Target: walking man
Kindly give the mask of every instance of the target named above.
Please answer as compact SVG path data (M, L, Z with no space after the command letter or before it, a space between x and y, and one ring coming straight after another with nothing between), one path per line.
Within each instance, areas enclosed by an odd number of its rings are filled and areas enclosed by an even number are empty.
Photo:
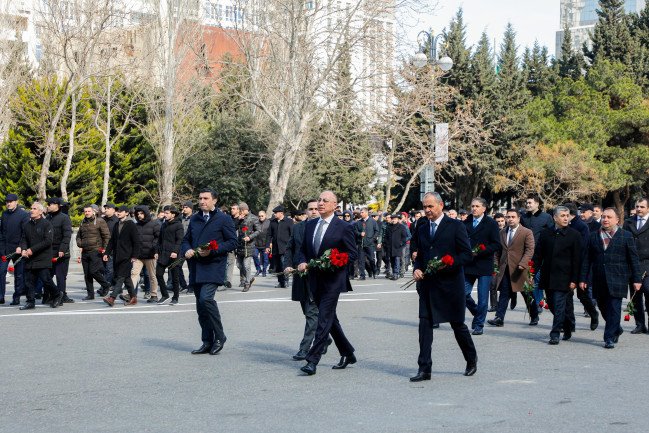
M97 217L92 207L88 205L84 207L84 218L81 223L77 234L76 241L81 253L81 259L86 287L87 295L83 300L94 300L94 295L93 280L97 281L101 286L100 295L105 297L108 293L111 285L105 280L104 273L104 268L102 262L103 256L103 252L106 248L110 239L110 234L106 222L102 219Z
M640 269L644 276L641 288L636 294L633 302L636 308L634 316L636 327L630 334L640 334L647 333L647 323L645 317L649 312L649 224L646 223L649 219L649 199L644 197L637 200L635 204L636 215L627 219L624 223L623 227L626 231L630 232L633 237L638 255Z
M118 219L118 223L113 226L110 241L103 257L104 262L108 261L108 257L112 256L114 276L111 295L103 300L112 308L116 298L123 292L123 286L126 286L129 298L125 301L125 306L132 306L137 304L137 298L131 274L132 265L137 259L139 255L140 245L140 236L138 231L136 225L130 217L128 206L121 205L116 211L116 215Z
M62 199L54 197L47 200L48 206L47 220L50 222L52 229L52 260L51 277L56 276L56 285L63 295L61 303L72 303L75 301L67 296L67 283L66 285L70 259L70 244L72 233L72 227L70 217L60 211L60 207L63 203Z
M194 289L198 319L202 332L201 338L203 343L201 347L193 351L192 354L208 354L215 355L221 351L226 340L217 303L214 298L217 287L224 284L226 267L227 255L237 247L238 241L233 222L231 217L219 211L216 205L218 201L217 193L212 188L205 188L200 191L198 199L200 211L194 214L191 218L189 226L182 243L182 252L188 262L190 278L189 282ZM214 240L219 248L213 250L198 248L202 245L209 243Z
M266 252L272 254L271 261L271 265L275 272L277 272L278 283L277 288L287 288L286 277L283 273L283 257L286 251L286 247L293 229L293 221L284 216L284 207L280 205L273 209L274 218L270 223L266 238Z
M24 273L25 261L22 260L15 264L21 254L15 254L20 244L24 228L27 223L30 219L30 213L18 208L18 196L12 193L7 195L5 200L7 208L2 214L0 221L0 253L4 259L0 263L0 305L5 303L6 279L6 273L13 260L14 264L14 290L13 299L10 305L20 305L20 296L24 295L24 281L23 277ZM14 254L11 260L5 257Z
M369 211L367 207L363 207L360 212L361 218L355 225L355 230L358 247L358 256L360 275L360 280L365 280L365 266L366 256L370 264L370 278L376 278L377 268L375 262L375 252L379 235L379 228L377 223L374 219L369 217Z

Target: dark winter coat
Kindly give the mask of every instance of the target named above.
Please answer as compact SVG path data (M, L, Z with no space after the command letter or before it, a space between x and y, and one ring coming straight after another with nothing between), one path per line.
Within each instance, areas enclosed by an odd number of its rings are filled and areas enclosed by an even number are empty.
M136 216L137 217L139 211L144 212L144 219L136 221L137 228L140 235L140 243L141 241L140 253L137 259L153 259L158 252L158 245L160 230L160 224L156 221L151 219L151 214L148 206L135 206Z
M558 230L553 229L546 229L540 234L538 243L535 244L535 249L532 261L537 272L541 272L539 283L539 290L561 291L566 292L570 290L570 283L578 283L582 256L580 234L569 226Z
M358 246L368 247L377 246L378 236L379 238L380 230L378 224L372 217L368 217L366 221L360 220L354 224L355 234ZM363 232L365 232L365 236L361 236Z
M59 252L65 253L69 252L72 233L71 219L68 215L58 211L47 215L47 219L50 223L52 227L53 240L52 241L52 257L58 257Z
M266 238L266 248L268 248L272 245L272 255L281 255L285 254L286 248L291 235L294 223L292 219L285 217L280 221L274 218L270 223Z
M501 250L500 237L500 231L497 222L485 214L475 228L473 226L473 215L470 215L463 223L468 235L471 248L481 245L486 246L484 251L478 251L471 262L464 267L464 271L465 275L481 276L490 276L493 274L494 262L494 254Z
M113 217L105 217L107 216L102 217L107 224L108 230L109 228L109 234L110 232L112 236L113 231L113 227L119 222L119 218L115 215L111 216Z
M287 245L286 253L283 258L283 268L291 267L297 269L299 263L301 250L307 221L303 221L294 225L291 236ZM298 275L294 275L292 285L292 295L291 299L294 301L305 301L309 295L308 288L308 276L302 277Z
M384 255L387 257L401 257L408 237L408 229L404 224L398 223L396 224L389 224L385 233L384 243L383 245Z
M123 225L121 232L119 230L119 223L114 225L109 244L106 251L106 255L112 255L113 259L114 278L129 277L131 273L131 259L139 257L140 243L140 236L135 223L130 219L127 218Z
M249 213L242 219L235 219L234 222L239 240L239 244L236 250L236 254L240 256L246 256L250 257L254 255L256 239L261 235L261 225L258 219L255 215ZM246 243L243 239L248 236L251 240Z
M647 273L649 276L649 222L646 222L639 231L637 228L637 217L633 216L624 221L623 229L629 232L633 237L638 256L640 268L642 273Z
M30 214L24 210L18 209L14 209L13 211L5 210L2 214L0 222L0 255L5 256L14 252L20 244L22 238L24 227L30 219Z
M541 232L545 229L549 229L554 227L554 221L551 215L539 209L536 213L526 212L521 215L520 224L529 229L532 230L535 240L535 244L538 244L539 237Z
M172 220L164 222L160 230L159 240L158 263L164 266L167 266L177 259L171 259L170 254L175 253L180 256L181 249L184 232L182 221L177 217Z
M255 240L255 247L258 249L265 249L266 247L266 238L269 226L270 226L270 219L266 219L262 222L260 222L260 233Z
M32 251L33 255L26 259L25 269L50 269L52 266L52 227L49 221L42 217L35 220L32 219L25 225L22 240L20 245L23 251L29 249Z
M105 250L110 239L110 234L106 223L103 219L95 217L90 218L84 218L79 228L76 239L77 245L78 247L83 249L83 253L98 252L100 249Z
M467 233L464 224L445 215L436 230L434 236L430 238L429 219L417 226L417 255L413 268L424 271L429 261L434 258L441 259L446 255L450 255L454 261L453 265L445 267L433 274L426 274L417 289L420 297L419 308L419 317L427 318L433 323L464 322L466 306L465 283L463 267L472 260L472 254Z
M196 284L213 283L221 285L224 283L228 252L234 251L238 244L238 240L232 218L217 209L210 213L210 219L206 222L201 211L191 217L189 227L183 239L182 250L183 255L189 250L215 240L218 246L218 250L212 250L207 257L198 256L187 260L190 275L189 284Z

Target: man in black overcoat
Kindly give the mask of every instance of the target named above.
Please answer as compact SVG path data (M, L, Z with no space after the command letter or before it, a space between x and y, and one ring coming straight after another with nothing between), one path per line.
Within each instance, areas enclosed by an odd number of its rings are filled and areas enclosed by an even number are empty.
M379 233L379 228L377 222L369 216L369 211L367 207L363 207L360 212L361 218L354 226L358 247L358 256L360 276L359 280L365 280L365 257L369 260L371 270L369 277L376 278L377 267L375 261L375 254Z
M273 209L273 218L270 223L266 237L266 252L272 255L270 259L271 266L277 274L278 283L277 288L287 288L286 277L283 273L283 257L286 252L286 247L292 232L294 223L293 220L284 216L284 207L280 205Z
M647 333L647 323L645 320L645 306L642 299L644 297L647 312L649 312L649 225L649 199L644 197L637 200L635 204L636 215L627 219L622 228L632 234L638 255L640 270L643 274L642 285L640 291L636 294L633 302L636 308L634 316L636 327L630 334L638 334Z
M418 285L419 303L419 339L420 351L418 359L419 368L417 375L409 379L414 382L431 379L433 324L449 322L454 332L456 340L467 363L465 375L473 375L477 370L477 353L468 329L465 323L465 303L463 267L473 259L467 232L462 222L454 220L443 214L443 202L438 193L428 193L424 196L423 204L427 222L420 224L417 230L417 252L413 275L414 279L422 283ZM451 256L454 264L424 275L427 265L433 258L441 259L447 255Z
M536 270L541 272L539 284L539 289L545 291L550 309L554 315L554 319L549 344L555 345L559 344L560 330L564 330L564 340L570 340L575 324L573 297L573 291L577 286L580 270L582 251L580 234L568 226L570 219L570 210L563 206L557 206L553 212L555 224L554 228L543 230L539 236L539 240L535 247L534 255L532 259Z
M141 239L139 232L134 221L130 218L128 206L122 205L117 208L116 213L118 221L113 227L109 243L104 253L103 260L106 263L111 255L113 262L113 282L112 291L109 296L104 298L104 302L113 307L115 299L123 292L122 286L126 286L128 292L129 298L125 303L126 306L137 305L137 298L131 276L132 263L136 261L140 253Z

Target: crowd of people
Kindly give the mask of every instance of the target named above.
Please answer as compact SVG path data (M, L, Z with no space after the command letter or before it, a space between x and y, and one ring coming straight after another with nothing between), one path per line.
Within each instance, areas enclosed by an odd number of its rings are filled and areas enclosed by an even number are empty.
M567 203L554 208L551 214L542 211L539 197L529 195L523 208L487 215L487 201L479 197L472 199L470 212L445 209L439 194L426 194L423 210L381 214L365 208L343 211L331 191L307 202L306 209L288 213L282 205L273 208L271 219L261 210L256 216L245 202L217 208L216 192L206 188L198 198L202 212L194 213L194 203L185 201L180 209L167 205L156 217L147 206L87 206L76 235L87 293L83 301L94 300L96 292L111 308L119 298L128 306L137 305L139 288L148 303L177 303L181 291L195 292L204 345L193 353L218 353L226 341L212 292L232 288L234 265L238 266L241 291L248 292L258 277L277 276L277 288L287 288L292 279L292 299L301 303L306 325L295 360L308 360L302 371L313 375L319 358L334 340L341 353L340 369L356 361L351 345L345 338L335 315L335 305L326 304L326 324L322 318L322 292L309 287L321 283L304 275L306 255L317 255L323 234L335 218L344 237L336 240L350 257L344 272L347 278L333 283L336 294L350 289L349 280L384 277L394 280L404 277L411 264L420 299L420 369L414 381L429 379L432 328L449 321L467 361L466 375L475 374L478 359L470 335L483 335L485 326L504 327L507 308L514 309L520 292L533 327L546 307L554 316L549 343L555 345L570 339L575 329L574 291L582 304L592 331L598 328L600 315L605 320L604 347L613 348L623 331L621 324L622 299L630 295L634 303L626 308L637 321L632 334L648 333L644 301L649 307L649 225L649 198L637 199L633 213L624 222L617 209L588 204ZM0 304L5 304L6 272L13 271L15 288L10 305L20 305L21 295L27 298L21 309L34 309L37 298L55 308L74 301L67 294L66 281L71 255L72 225L61 197L48 198L46 207L36 201L28 211L18 204L17 194L8 194L0 222ZM213 236L223 243L214 249L197 241L206 239L202 228L209 226L210 218L218 218L220 231ZM465 308L473 315L470 334L464 322ZM186 280L182 265L187 265L191 276ZM449 261L438 260L446 250ZM487 313L495 311L495 316L487 321ZM477 283L477 300L472 294Z

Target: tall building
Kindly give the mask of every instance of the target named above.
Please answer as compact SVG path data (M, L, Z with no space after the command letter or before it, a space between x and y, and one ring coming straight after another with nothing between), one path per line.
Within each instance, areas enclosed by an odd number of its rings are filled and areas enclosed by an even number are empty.
M572 39L572 48L576 51L581 50L584 43L590 44L589 31L592 31L599 18L596 11L599 7L599 0L560 0L560 29L556 33L556 51L557 58L560 54L563 41L565 26L569 28ZM647 0L626 0L624 6L627 13L639 13L645 6Z

